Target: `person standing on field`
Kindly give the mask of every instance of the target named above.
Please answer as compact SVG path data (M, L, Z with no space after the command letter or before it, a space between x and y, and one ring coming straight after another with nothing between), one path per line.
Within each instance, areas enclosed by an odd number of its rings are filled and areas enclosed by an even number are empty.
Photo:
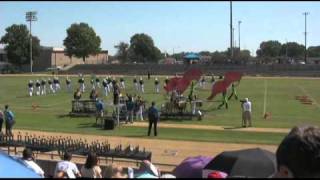
M245 100L242 105L242 109L243 111L242 116L243 122L242 126L245 127L247 127L248 124L250 128L251 126L252 128L251 116L252 112L251 114L252 110L252 105L248 98L245 98Z
M6 135L11 136L13 136L12 130L14 123L15 125L15 120L13 112L10 109L9 111L9 106L7 105L5 105L4 117L5 117L6 133Z
M153 100L152 105L148 110L148 115L149 125L148 132L148 136L150 136L152 125L154 126L154 136L157 136L157 125L159 118L159 113L156 107L155 108L155 103Z

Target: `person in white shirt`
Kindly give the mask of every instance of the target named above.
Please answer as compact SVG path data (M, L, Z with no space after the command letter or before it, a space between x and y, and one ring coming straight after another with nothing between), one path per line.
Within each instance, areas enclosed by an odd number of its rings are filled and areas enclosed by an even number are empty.
M54 177L58 178L62 178L64 176L62 175L67 175L69 179L70 178L77 178L81 177L80 171L78 169L75 163L71 162L72 156L73 155L69 152L65 152L64 154L63 161L58 162L55 169L54 176Z
M252 125L251 118L252 107L251 103L248 98L245 98L245 100L242 104L242 109L243 111L242 116L243 122L242 120L242 125L243 127L247 127L247 126L249 122L249 127L253 126Z
M23 151L23 156L21 160L27 167L31 169L40 176L43 177L44 177L44 172L41 167L34 162L33 153L31 149L25 148Z

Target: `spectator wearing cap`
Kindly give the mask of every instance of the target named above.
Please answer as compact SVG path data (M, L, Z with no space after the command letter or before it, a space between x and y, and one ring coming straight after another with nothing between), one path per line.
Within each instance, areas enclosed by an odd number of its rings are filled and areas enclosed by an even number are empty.
M293 128L280 144L276 152L277 166L277 173L272 177L277 178L320 178L320 128L315 126L299 126Z
M81 175L75 163L71 162L72 156L73 155L69 152L65 152L63 157L63 161L58 162L55 169L55 177L60 178L61 178L66 175L68 178L72 178L81 177Z
M39 175L39 176L44 177L44 172L40 166L34 162L34 159L32 150L28 148L25 148L23 151L23 156L21 160L25 165Z
M248 98L245 98L245 99L242 104L242 111L243 109L242 116L242 121L243 119L242 123L243 121L242 125L243 127L247 127L248 124L250 128L252 125L251 117L252 111L252 105Z

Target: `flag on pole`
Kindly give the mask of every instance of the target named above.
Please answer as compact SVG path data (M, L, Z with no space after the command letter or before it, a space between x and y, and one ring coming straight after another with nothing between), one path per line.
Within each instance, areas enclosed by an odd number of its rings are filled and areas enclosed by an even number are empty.
M242 73L238 72L233 71L235 72L229 71L231 72L226 72L224 76L224 80L228 82L230 84L236 81L240 81L242 77Z
M197 68L192 68L190 69L184 73L183 78L184 78L190 81L195 80L199 80L201 78L202 74L203 74L201 70Z
M212 91L210 96L206 99L211 100L216 96L216 95L223 92L227 90L228 86L230 85L227 81L223 80L216 82L212 87Z

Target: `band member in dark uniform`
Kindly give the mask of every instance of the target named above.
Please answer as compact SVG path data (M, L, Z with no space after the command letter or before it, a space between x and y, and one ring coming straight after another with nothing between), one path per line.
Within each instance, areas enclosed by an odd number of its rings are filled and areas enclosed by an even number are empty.
M120 89L116 81L117 80L113 80L114 84L113 85L113 101L114 105L118 105L119 101Z
M47 80L43 79L41 81L41 95L46 95L46 81Z
M72 88L71 87L71 81L68 76L66 80L67 92L71 92Z
M149 70L148 72L148 80L150 80L151 75Z

